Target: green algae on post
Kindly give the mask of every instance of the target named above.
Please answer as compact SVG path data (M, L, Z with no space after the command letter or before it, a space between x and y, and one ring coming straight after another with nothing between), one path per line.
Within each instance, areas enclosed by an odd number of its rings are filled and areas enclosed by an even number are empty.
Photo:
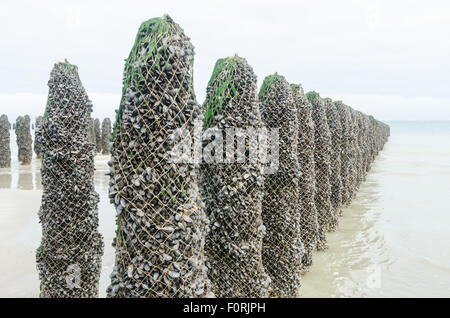
M214 94L210 95L207 101L205 114L204 119L204 127L205 129L210 127L215 115L222 110L225 101L230 97L225 94L236 95L236 89L235 84L232 80L235 74L237 66L237 60L236 56L234 57L230 57L218 60L214 68L213 73L208 83L208 87L211 87L214 82L219 74L222 74L222 77L219 83L221 84L214 88Z
M208 223L198 189L198 168L189 162L174 163L171 153L178 142L177 131L184 128L183 140L194 141L193 126L200 113L200 107L196 101L193 86L193 73L194 49L189 39L178 25L168 15L144 22L139 29L135 42L125 65L122 97L115 124L111 149L109 198L115 208L117 229L114 241L115 253L115 264L111 276L111 284L107 290L107 297L137 297L141 298L158 297L203 297L211 295L204 256L204 244Z
M267 297L270 280L263 267L261 246L264 233L261 212L263 189L262 163L258 157L255 161L246 156L242 161L237 160L235 143L248 138L248 148L236 150L244 152L258 147L256 139L241 132L252 133L248 130L253 128L255 133L262 125L260 112L256 96L256 76L246 60L235 55L235 56L218 60L207 88L207 94L204 106L206 127L217 129L227 144L232 144L232 158L226 164L214 162L201 164L201 180L202 196L205 203L205 209L210 221L210 230L206 238L205 252L207 257L208 275L211 281L214 294L218 297Z

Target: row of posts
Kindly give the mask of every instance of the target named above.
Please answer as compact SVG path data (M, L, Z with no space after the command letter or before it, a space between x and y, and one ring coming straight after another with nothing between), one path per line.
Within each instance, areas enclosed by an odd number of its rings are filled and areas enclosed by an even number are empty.
M36 158L41 159L40 146L38 141L35 137L33 146L32 134L32 130L37 134L42 122L42 116L37 117L34 124L31 124L31 120L29 115L19 116L14 123L10 123L6 114L2 114L0 117L0 168L7 168L11 167L11 135L10 130L13 129L16 135L16 140L18 148L18 161L23 165L30 165L34 151ZM101 129L100 127L100 119L91 119L92 125L89 126L90 132L90 139L96 146L96 153L105 155L109 153L109 148L112 130L111 125L111 120L108 118L103 119Z

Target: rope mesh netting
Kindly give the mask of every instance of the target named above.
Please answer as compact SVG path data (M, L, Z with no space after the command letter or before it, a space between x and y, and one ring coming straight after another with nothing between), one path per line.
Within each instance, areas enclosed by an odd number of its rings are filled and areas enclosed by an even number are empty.
M31 163L32 157L32 147L31 126L30 117L27 115L23 116L19 116L16 120L15 130L16 134L16 140L18 147L18 159L20 163L26 165Z
M351 128L350 123L351 117L348 109L341 101L337 101L333 103L336 106L340 121L342 129L341 152L341 171L342 193L342 203L344 207L349 205L351 202L351 173L352 165L349 159L351 150Z
M365 130L364 137L363 135L364 155L364 169L366 176L369 171L370 171L371 165L371 136L372 132L371 129L372 129L370 120L368 115L361 113L362 114Z
M36 255L38 272L41 283L41 297L97 297L103 250L102 238L98 231L98 214L97 209L99 197L94 188L93 179L94 170L93 146L88 140L88 120L92 105L79 79L77 67L66 62L55 64L51 73L49 83L49 95L43 122L37 134L37 138L41 146L42 162L41 169L43 192L39 217L42 228L42 239Z
M359 160L358 181L358 188L361 183L365 180L367 172L367 167L366 169L367 163L366 161L367 155L366 141L365 138L367 133L367 129L366 124L363 113L359 112L360 111L355 111L356 118L358 127L358 137L357 141L358 141L359 154L360 158Z
M342 179L342 161L341 157L343 128L339 116L338 110L330 98L325 98L324 102L327 118L327 122L330 130L331 138L330 166L331 166L330 182L331 186L331 202L334 212L332 222L330 226L330 230L337 230L339 221L338 218L342 213L342 190L343 186Z
M204 159L201 170L202 197L206 206L206 212L210 220L210 231L207 235L205 251L207 256L208 275L211 281L214 294L218 297L267 297L270 280L263 267L261 246L265 229L262 223L261 208L264 181L261 161L259 156L250 160L250 151L258 148L256 136L256 130L262 126L257 97L256 75L245 59L235 56L218 60L208 86L206 99L204 103L205 115L204 123L205 133L205 139L215 137L219 147L223 147L225 140L227 145L225 157L218 149L211 149L207 155L211 155L211 160L205 159L205 152L209 151L207 139L204 143ZM253 136L247 136L253 129Z
M43 118L42 116L38 116L35 121L35 132L34 147L34 151L35 153L37 158L40 159L41 157L41 146L37 138L37 136L38 132L41 127Z
M347 156L347 160L349 164L348 177L349 175L349 188L348 186L350 202L355 198L357 192L356 188L358 173L358 163L357 158L358 154L357 145L357 129L356 125L354 121L353 110L350 106L344 105L345 108L347 108L349 119L349 144Z
M7 116L3 114L3 115L0 116L0 168L7 168L11 166L11 160L10 137L10 124Z
M335 214L331 202L331 185L330 181L331 169L331 157L330 159L332 145L331 140L331 133L327 121L325 105L317 92L308 92L306 95L312 106L312 116L315 126L315 150L314 154L316 177L316 183L315 202L318 214L319 232L317 245L317 249L321 250L327 248L327 241L326 234L335 219Z
M358 192L362 176L361 166L362 160L362 150L360 147L360 143L359 141L361 137L361 128L359 124L359 117L356 111L352 108L351 107L352 124L353 122L354 132L354 160L355 168L354 191L355 197Z
M197 168L192 163L180 164L171 162L170 153L178 141L173 134L180 128L185 128L189 132L182 137L190 142L193 140L193 124L199 113L200 108L196 101L193 86L193 74L194 48L182 29L166 14L163 18L154 18L143 23L138 32L135 43L125 65L123 93L113 132L113 143L111 151L109 196L117 211L117 231L113 245L116 249L115 263L107 293L108 297L203 297L211 295L204 255L204 246L208 223L199 194Z
M297 109L290 85L282 76L275 74L265 78L259 94L261 114L266 129L279 129L279 166L276 172L265 176L262 209L263 220L266 231L263 241L263 263L271 279L270 297L296 297L301 283L302 260L304 249L301 239L301 224L299 182L299 168L297 152L298 132L298 124Z
M299 132L298 137L298 152L299 168L301 173L299 179L299 191L301 206L300 212L301 214L301 238L305 249L305 253L302 260L303 266L303 270L307 271L312 262L312 251L316 248L317 244L319 230L317 210L315 204L315 174L314 151L315 151L314 124L312 117L312 108L311 104L306 97L301 86L297 84L291 84L294 100L297 106L298 128Z
M194 47L179 25L166 15L142 22L124 69L122 96L113 128L110 119L91 119L92 105L80 81L77 67L66 62L55 64L49 79L49 94L45 114L36 119L34 149L38 158L42 157L42 176L43 192L39 217L42 228L42 240L36 254L42 297L97 297L103 250L102 237L98 230L98 197L93 184L95 153L109 154L109 198L116 211L115 258L106 297L120 298L172 297L299 297L302 277L313 263L313 251L327 249L327 232L337 230L342 210L353 200L371 165L390 135L390 127L340 102L335 102L314 92L304 93L301 85L288 83L285 78L276 73L265 78L258 96L256 75L246 60L236 55L218 60L207 88L203 108L197 103L193 86ZM29 116L18 118L15 125L20 161L25 164L30 163L32 154ZM11 156L8 118L3 114L0 118L0 167L10 167ZM276 134L277 140L267 140L262 131ZM261 149L269 141L277 145L268 149ZM203 157L202 163L197 162L198 150Z
M102 145L101 143L102 150L102 154L105 155L109 154L110 143L112 134L111 127L111 121L109 118L105 118L102 123L102 134L101 132L102 140Z

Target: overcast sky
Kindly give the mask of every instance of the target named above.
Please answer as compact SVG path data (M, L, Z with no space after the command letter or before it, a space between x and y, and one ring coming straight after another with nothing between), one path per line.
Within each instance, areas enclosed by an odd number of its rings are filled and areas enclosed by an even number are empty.
M203 102L207 83L217 59L237 53L248 60L258 77L259 86L267 75L277 72L293 83L301 83L306 91L315 90L325 97L343 101L349 105L382 120L409 119L450 119L450 3L446 1L353 1L347 0L335 1L248 1L242 0L210 1L42 1L1 0L0 5L0 113L7 113L11 120L22 114L28 113L34 117L44 112L50 72L55 62L67 59L78 66L81 79L94 105L94 117L112 117L119 104L124 60L128 55L141 22L150 18L168 13L185 31L194 45L196 54L194 68L196 94L199 102Z

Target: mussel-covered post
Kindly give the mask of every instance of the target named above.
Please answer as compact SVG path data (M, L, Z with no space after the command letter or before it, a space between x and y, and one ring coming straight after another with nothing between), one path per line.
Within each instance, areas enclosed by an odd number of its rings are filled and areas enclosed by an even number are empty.
M190 160L176 160L171 154L179 143L180 128L184 146L189 149L194 139L194 122L201 108L196 101L193 86L193 74L194 48L182 29L168 15L161 18L154 18L143 23L138 32L135 43L125 65L123 94L113 133L110 167L111 174L109 196L117 211L117 229L114 244L116 251L115 263L107 293L109 297L203 297L209 295L209 284L204 256L204 247L208 221L202 205L198 187L198 170Z
M338 224L338 218L342 213L342 180L341 173L342 163L341 159L342 143L342 138L343 130L338 111L330 98L323 98L327 116L327 122L330 130L331 138L331 151L330 156L331 172L330 176L331 190L331 202L334 213L331 225L329 230L337 230Z
M312 105L312 116L315 126L315 158L316 184L315 202L318 214L319 232L317 247L318 250L327 249L327 242L326 233L335 218L333 208L331 204L331 185L330 181L331 169L331 161L330 157L331 153L331 137L329 127L327 121L325 106L318 93L313 91L305 94Z
M26 115L24 116L19 116L16 120L15 130L16 134L16 140L18 147L18 159L21 164L26 165L30 164L32 159L32 144L30 116Z
M201 169L201 182L202 196L206 206L206 212L210 220L210 231L207 236L205 250L207 258L208 275L211 281L214 294L218 297L267 297L270 280L264 269L262 262L262 240L265 229L262 222L261 211L263 184L262 163L258 155L250 159L250 154L258 150L257 133L261 126L261 117L257 97L256 76L246 60L237 56L218 60L208 85L206 99L204 103L205 114L204 123L205 134L203 158ZM226 149L226 156L221 155L213 142L208 144L209 137L215 136L217 140L226 141L227 148L220 142L216 145ZM246 139L248 144L246 149Z
M348 195L348 205L353 200L356 194L356 187L355 187L357 175L356 148L356 129L353 120L352 112L352 108L342 103L342 107L345 109L345 113L347 117L348 129L347 141L346 150L346 161L348 165L347 175L348 187L347 185Z
M372 130L373 128L372 135L373 133L372 141L373 145L372 146L372 161L374 161L379 152L381 140L380 135L380 127L378 121L372 116L370 116L370 118L372 125Z
M356 138L355 142L356 148L356 160L357 166L356 164L357 169L356 182L356 192L360 191L359 190L359 187L363 179L363 171L362 173L363 165L363 160L362 137L363 129L359 112L355 110L352 110L353 123L354 123L356 131Z
M36 255L37 263L41 285L41 297L57 298L64 297L77 298L98 297L98 288L101 269L101 257L103 253L103 242L98 230L98 208L99 197L94 188L93 179L94 169L93 146L88 139L88 125L89 115L92 110L92 104L81 83L76 66L67 62L55 64L50 76L48 101L42 125L38 132L37 137L41 145L42 165L41 169L43 192L39 217L42 228L42 239Z
M95 137L96 153L98 153L98 154L102 152L102 138L100 125L100 121L97 117L94 121L94 131Z
M111 121L109 118L105 118L102 123L102 154L105 155L109 154L109 148L111 140Z
M266 234L263 240L263 263L271 279L271 297L296 297L301 283L302 260L304 249L301 239L301 224L299 188L299 169L297 152L298 132L298 120L296 107L290 85L283 77L275 73L265 78L259 94L261 113L263 123L267 129L278 129L279 135L279 163L277 171L265 176L262 210L263 221L266 228Z
M351 117L349 113L348 108L340 101L335 101L334 104L337 110L342 129L341 150L341 171L342 193L342 203L343 207L348 206L351 202L351 198L350 171L353 167L351 162L349 159L351 155L350 153L351 149L351 128L350 123Z
M36 119L35 124L35 132L34 147L34 151L38 159L42 158L41 157L41 146L38 140L37 135L40 128L42 124L42 120L43 118L42 116L38 116Z
M291 84L293 95L297 110L298 124L299 133L298 136L298 154L299 168L301 173L299 179L299 191L301 206L300 205L301 221L301 236L305 251L302 262L303 264L303 271L307 271L308 267L312 265L312 251L317 247L318 231L318 219L317 210L315 204L315 175L314 152L315 145L314 134L314 123L312 119L312 106L304 94L303 88L297 84Z
M365 181L366 176L369 169L370 162L369 161L369 146L368 131L369 129L368 116L361 112L358 112L360 116L360 124L362 128L362 132L360 142L360 146L362 149L362 159L363 163L362 168L362 181Z
M11 165L11 160L10 137L10 124L7 115L4 114L0 116L0 168L9 168Z
M350 171L351 195L352 200L355 198L358 191L358 183L359 161L359 155L358 134L359 128L355 119L354 108L347 106L349 110L351 131L352 132L350 152L351 156L350 155L349 160L352 168Z
M94 146L94 150L96 153L96 142L94 128L94 119L90 117L88 123L88 136L89 142L93 144Z

